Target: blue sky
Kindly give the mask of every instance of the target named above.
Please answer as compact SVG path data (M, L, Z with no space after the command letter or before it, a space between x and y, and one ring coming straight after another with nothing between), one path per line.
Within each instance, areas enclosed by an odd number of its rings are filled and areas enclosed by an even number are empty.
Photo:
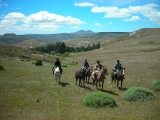
M44 34L65 33L69 33L81 30L91 30L94 32L131 32L143 28L160 28L160 0L0 0L0 35L7 33L26 34L31 33Z

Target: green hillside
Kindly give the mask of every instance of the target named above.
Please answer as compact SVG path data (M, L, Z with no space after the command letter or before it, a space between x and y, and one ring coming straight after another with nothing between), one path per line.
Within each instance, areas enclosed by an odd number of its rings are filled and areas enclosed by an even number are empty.
M35 52L15 46L3 44L0 44L0 66L1 64L5 70L0 70L0 92L1 96L0 101L0 119L5 120L9 120L14 119L18 120L27 119L34 120L38 119L43 120L74 120L78 119L91 120L160 120L160 92L154 90L153 86L156 81L160 79L160 46L159 42L160 34L159 29L142 29L135 32L122 36L110 38L95 39L91 42L100 41L102 48L86 52L70 53L70 57L60 58L63 65L63 72L60 84L56 84L54 76L52 73L53 62L57 56ZM94 66L97 60L100 60L101 64L106 66L109 73L104 82L104 89L103 93L109 94L116 102L117 106L113 108L106 107L102 108L94 108L85 106L82 102L86 96L99 91L92 83L92 78L89 84L85 83L85 87L80 87L76 85L75 72L81 69L86 58L91 66ZM152 91L156 99L131 102L121 98L122 94L131 87L146 88ZM122 90L118 90L115 88L110 85L111 78L112 66L116 63L118 58L121 62L122 66L126 68L126 74L123 83ZM32 63L37 59L42 59L43 66L36 66ZM29 62L26 57L24 60L18 58L21 56L26 56L30 60ZM75 39L69 43L76 43ZM101 101L96 98L97 104ZM136 91L140 96L141 96L140 92ZM82 41L85 39L78 39Z

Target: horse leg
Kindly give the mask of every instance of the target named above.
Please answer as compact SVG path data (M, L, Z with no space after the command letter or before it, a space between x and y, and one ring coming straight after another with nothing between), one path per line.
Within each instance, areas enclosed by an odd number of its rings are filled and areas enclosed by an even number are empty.
M116 89L116 79L114 79L114 86Z
M118 85L119 87L119 80L117 80L117 87L116 85L117 90L119 90Z
M85 78L81 79L83 80L83 86L85 86Z
M96 79L96 88L98 89L97 85L98 81Z
M102 90L100 91L103 91L103 87L104 81L102 81Z
M89 84L90 75L88 78L88 82Z
M113 78L111 78L111 88L113 84Z
M79 86L81 86L81 78L79 78Z
M58 83L60 83L60 74L58 77Z
M95 80L92 75L93 85L94 88Z
M122 88L123 80L121 80L121 90Z

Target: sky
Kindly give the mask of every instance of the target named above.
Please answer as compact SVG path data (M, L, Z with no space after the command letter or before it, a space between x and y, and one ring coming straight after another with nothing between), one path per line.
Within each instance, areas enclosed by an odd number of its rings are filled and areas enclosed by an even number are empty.
M94 32L132 32L142 28L160 28L160 0L0 0L0 35L7 33L14 33L18 35L29 34L49 34L64 33L68 33L75 32L81 30L90 30Z

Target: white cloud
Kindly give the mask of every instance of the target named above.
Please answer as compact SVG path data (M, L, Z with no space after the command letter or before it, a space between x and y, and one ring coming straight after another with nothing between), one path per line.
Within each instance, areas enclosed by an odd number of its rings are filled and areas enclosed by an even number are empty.
M4 19L0 21L0 31L5 29L6 30L39 30L50 31L50 30L54 31L61 27L62 24L68 25L75 28L82 24L86 24L84 22L77 18L76 18L69 16L65 17L61 15L53 14L55 13L50 13L46 11L40 11L40 12L26 16L24 14L16 12L13 12L8 14L1 19Z
M147 18L151 21L155 22L159 24L160 24L160 11L157 11L159 10L155 8L159 6L158 5L153 3L152 3L150 4L149 4L141 6L130 6L127 8L120 8L113 6L100 6L102 7L94 6L91 10L91 12L96 13L103 13L106 15L103 17L108 18L126 18L137 15L137 14L142 15ZM134 17L131 19L130 20L141 20L137 17ZM126 19L124 20L126 21L130 19Z
M132 17L128 19L124 19L123 21L136 21L142 19L138 16L132 16Z
M127 5L133 3L139 0L113 0L111 1L114 5L119 6L124 5L122 6Z
M91 7L96 5L97 4L88 3L90 2L77 3L75 1L74 6L78 6L83 7L91 6Z
M101 27L101 24L99 23L95 23L95 26L100 27Z
M114 24L112 22L108 22L109 25Z
M122 18L127 17L131 15L128 11L129 10L125 8L119 9L118 7L112 6L104 7L106 6L102 6L100 7L96 6L92 8L91 11L91 12L96 13L105 13L105 18Z

